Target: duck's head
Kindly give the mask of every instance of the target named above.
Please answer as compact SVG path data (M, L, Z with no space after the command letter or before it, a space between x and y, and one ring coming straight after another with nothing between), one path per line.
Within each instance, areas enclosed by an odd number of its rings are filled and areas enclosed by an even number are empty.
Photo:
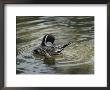
M52 45L54 43L55 39L55 37L54 36L50 34L46 34L43 38L41 45L43 46L47 46L46 45L49 41Z

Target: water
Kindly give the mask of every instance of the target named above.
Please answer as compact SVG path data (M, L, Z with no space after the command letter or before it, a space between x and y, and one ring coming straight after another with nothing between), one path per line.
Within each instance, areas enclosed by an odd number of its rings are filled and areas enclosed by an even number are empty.
M16 73L19 74L94 74L94 17L92 16L47 16L22 16L17 16L16 19ZM56 45L62 45L67 43L70 41L74 42L63 50L61 55L54 56L50 59L46 59L42 56L37 55L33 54L33 49L38 46L41 42L43 37L45 34L52 34L54 35L56 39L55 41Z

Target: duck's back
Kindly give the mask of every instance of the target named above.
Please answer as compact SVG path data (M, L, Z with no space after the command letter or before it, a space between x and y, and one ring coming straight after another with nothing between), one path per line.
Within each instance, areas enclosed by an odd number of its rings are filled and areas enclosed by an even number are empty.
M34 51L36 54L43 55L45 56L48 52L49 55L53 55L55 53L55 49L54 46L41 46L41 45L37 47Z

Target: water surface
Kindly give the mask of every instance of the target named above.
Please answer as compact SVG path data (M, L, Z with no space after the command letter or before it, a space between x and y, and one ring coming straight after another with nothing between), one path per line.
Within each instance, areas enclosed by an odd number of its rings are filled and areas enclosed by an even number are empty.
M47 16L17 16L16 19L16 73L19 74L94 74L94 17L92 16ZM46 59L42 56L37 55L33 54L33 49L38 46L41 42L43 37L46 34L53 34L55 37L56 38L55 43L57 45L62 45L67 43L70 41L74 42L63 50L61 55L54 56L51 60L44 60Z

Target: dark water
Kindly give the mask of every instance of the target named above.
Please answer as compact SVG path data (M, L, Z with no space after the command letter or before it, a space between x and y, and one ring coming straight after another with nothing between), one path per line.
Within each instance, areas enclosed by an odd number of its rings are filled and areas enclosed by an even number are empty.
M33 16L29 17L30 16L17 16L16 19L16 64L16 73L19 74L94 74L94 17L92 16L50 16L41 16L37 17ZM50 35L50 33L54 35L56 39L55 42L57 45L62 44L62 45L67 43L70 41L74 41L72 44L65 48L61 55L54 56L51 60L45 60L43 56L41 56L33 54L33 49L38 46L41 42L44 35L49 33Z

